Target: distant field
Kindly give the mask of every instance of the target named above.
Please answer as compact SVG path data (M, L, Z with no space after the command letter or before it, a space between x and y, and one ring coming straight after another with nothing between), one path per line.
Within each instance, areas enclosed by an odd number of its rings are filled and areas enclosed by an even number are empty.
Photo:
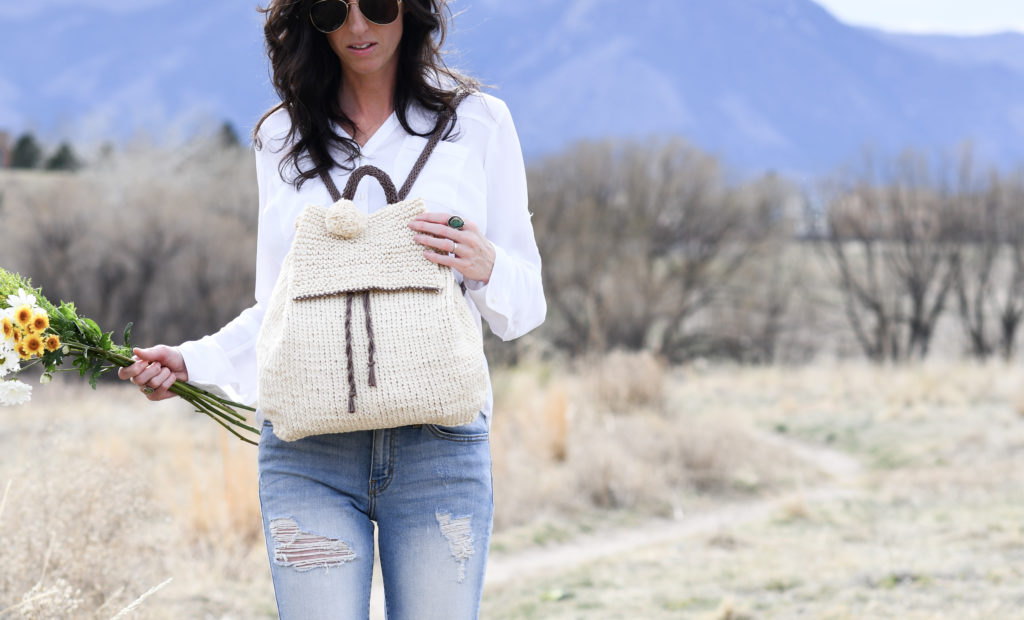
M896 368L848 364L793 369L720 366L665 369L645 356L611 355L579 371L536 365L496 373L497 411L492 435L497 513L483 618L1014 618L1024 602L1024 508L1017 500L1024 478L1024 420L1019 411L1021 370L1011 366L938 365ZM142 604L135 618L274 618L274 602L260 526L254 475L255 450L230 439L210 422L173 402L149 404L127 386L106 386L93 393L75 377L61 376L24 407L0 410L0 546L0 617L110 618L152 586L174 579Z

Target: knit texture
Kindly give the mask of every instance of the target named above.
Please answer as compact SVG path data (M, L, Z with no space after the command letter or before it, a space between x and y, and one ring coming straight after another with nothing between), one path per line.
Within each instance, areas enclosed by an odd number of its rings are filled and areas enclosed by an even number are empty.
M392 204L368 216L365 231L345 240L326 229L326 208L308 205L298 220L295 241L285 258L257 340L260 409L280 439L290 441L311 435L421 424L461 425L471 422L486 402L488 381L481 334L450 268L426 260L407 223L425 208L421 198Z
M315 205L308 205L300 215L292 248L295 258L290 290L293 299L367 290L440 289L445 276L452 278L450 268L444 274L441 267L425 259L422 254L424 247L414 241L415 232L408 228L408 221L426 209L421 198L389 205L369 215L364 232L349 239L340 238L329 231L326 225L328 209Z

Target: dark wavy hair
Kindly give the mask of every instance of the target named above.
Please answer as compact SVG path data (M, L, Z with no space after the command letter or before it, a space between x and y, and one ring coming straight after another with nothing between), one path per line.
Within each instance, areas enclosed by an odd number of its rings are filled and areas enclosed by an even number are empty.
M290 115L291 127L286 139L293 145L279 165L282 179L300 188L304 182L335 166L351 171L360 152L359 145L350 137L336 133L331 127L332 122L344 127L354 127L354 123L340 108L339 95L342 84L341 64L328 42L327 36L314 28L309 19L309 9L314 0L272 0L268 6L259 10L266 15L265 36L274 87L281 99L280 103L269 110L256 125L253 136L256 147L263 148L257 132L271 114L282 108ZM441 53L451 15L446 0L403 0L403 35L397 52L399 56L393 106L402 127L410 134L425 136L440 129L440 113L452 108L453 99L460 90L478 90L478 81L446 66ZM439 115L435 128L423 133L415 132L408 123L407 110L412 102ZM331 154L332 146L346 155L344 162L335 161ZM293 179L286 179L285 168L292 168L297 173ZM446 139L454 126L454 109L453 115Z

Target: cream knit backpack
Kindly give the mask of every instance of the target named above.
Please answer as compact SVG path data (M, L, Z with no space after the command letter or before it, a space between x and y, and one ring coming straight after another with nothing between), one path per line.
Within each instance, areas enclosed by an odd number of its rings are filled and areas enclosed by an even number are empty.
M297 220L295 238L271 295L257 342L259 408L281 440L292 441L311 435L423 424L459 425L471 422L486 402L488 379L480 332L450 268L429 262L422 254L424 247L414 241L407 222L426 209L421 198L405 199L450 120L448 114L431 138L399 193L385 172L367 165L353 170L342 195L326 173L321 175L335 202L330 208L309 204ZM386 191L388 206L368 216L358 211L351 201L360 180L367 175L375 177Z

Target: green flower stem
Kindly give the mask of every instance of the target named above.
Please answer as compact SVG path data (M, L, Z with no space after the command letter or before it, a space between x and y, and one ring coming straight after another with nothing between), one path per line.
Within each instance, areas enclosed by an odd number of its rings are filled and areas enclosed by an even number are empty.
M201 397L211 406L243 422L248 420L245 416L234 409L235 403L216 398L208 393L199 392L197 398ZM183 384L191 388L195 387L188 384Z
M234 409L239 408L255 412L254 408L222 398L208 391L185 382L175 381L169 390L194 406L197 411L209 417L240 439L253 445L259 444L243 436L233 429L228 424L241 428L258 436L260 431L245 423L247 418ZM119 367L126 367L134 364L136 360L112 351L73 341L64 341L63 344L83 355L91 354Z
M245 417L225 406L213 401L192 395L187 392L188 384L177 383L169 389L174 393L178 394L194 405L202 404L206 412L214 414L239 427L254 433L259 434L258 430L250 426L245 423Z
M21 372L38 364L42 361L40 358L36 358L28 363L21 367L17 372Z
M258 446L258 442L252 440L248 438L244 437L229 426L220 418L208 412L197 406L196 411L205 414L224 428L229 432L238 438L247 443Z
M196 387L197 386L191 386L200 393L213 399L223 404L233 407L255 412L256 408L229 400L207 391Z
M231 424L254 433L259 433L256 429L227 415L223 412L218 410L207 401L199 399L190 402L195 406L202 409L204 413L216 416Z
M194 390L194 386L178 381L176 381L169 389L169 391L190 401L195 400L200 400L217 409L222 413L230 416L235 420L242 422L246 420L245 416L218 402L211 400L204 394L198 393Z

